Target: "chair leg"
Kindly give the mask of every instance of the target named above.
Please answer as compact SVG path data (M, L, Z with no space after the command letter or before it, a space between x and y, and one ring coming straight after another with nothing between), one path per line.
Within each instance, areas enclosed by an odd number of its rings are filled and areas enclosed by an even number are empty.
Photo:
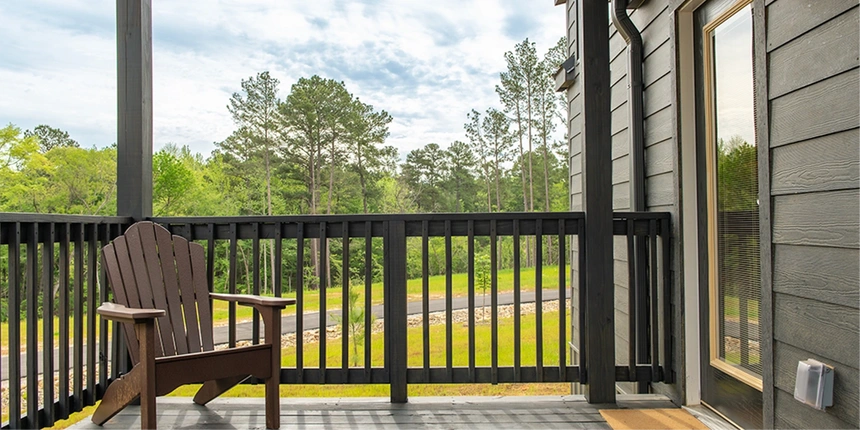
M266 427L269 429L279 429L280 423L280 396L279 394L280 380L279 375L273 375L265 381L265 397L266 419Z
M280 425L280 407L279 398L281 355L281 309L270 307L256 307L261 313L265 326L265 343L271 345L271 360L267 363L269 376L265 381L265 392L266 426L270 429L278 429Z
M92 417L92 421L96 424L100 426L110 419L140 396L141 392L141 379L142 373L139 366L135 366L130 372L119 379L113 382L108 386L101 402Z
M221 379L206 381L195 395L193 401L197 404L202 405L206 404L249 377L249 375L241 375Z

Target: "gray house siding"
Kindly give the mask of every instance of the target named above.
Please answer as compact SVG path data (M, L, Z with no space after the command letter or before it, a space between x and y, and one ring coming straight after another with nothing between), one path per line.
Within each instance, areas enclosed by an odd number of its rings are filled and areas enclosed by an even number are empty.
M631 19L643 35L645 140L646 206L649 211L669 211L677 219L678 196L676 184L677 145L674 140L675 94L672 68L674 51L670 39L673 33L670 26L671 16L667 1L654 0L631 12ZM613 211L630 211L630 141L628 131L628 92L626 43L611 23L607 23L610 34L610 59L612 126L612 155ZM626 239L618 237L615 241L615 306L616 328L616 364L626 366L628 354L628 296ZM569 132L570 158L571 210L582 210L581 112L580 85L578 78L568 90L570 128ZM577 53L576 1L569 0L567 4L569 53ZM681 402L681 383L659 388L677 402ZM677 335L672 341L675 346L675 372L681 375L680 339ZM619 389L635 394L635 384L619 383ZM682 332L680 310L676 305L676 334ZM681 303L680 289L676 281L674 303ZM575 303L573 322L578 320L578 303ZM577 258L576 244L572 248L572 257Z
M860 262L860 68L860 11L857 0L755 0L756 6L766 5L766 11L756 19L758 102L766 101L760 135L769 149L763 157L769 179L761 190L772 197L763 204L771 226L761 237L768 242L763 279L765 285L762 312L763 335L772 337L771 345L763 344L765 423L781 428L860 427ZM646 175L646 202L648 210L672 212L676 238L681 237L679 218L679 135L675 12L682 0L648 0L642 8L631 12L631 18L643 34L644 48ZM629 150L625 43L608 22L610 34L613 184L613 209L629 210ZM835 405L823 412L800 405L792 398L797 361L809 358L817 359L836 366ZM582 210L580 83L577 79L568 90L571 210ZM626 246L621 240L616 243L616 351L618 364L627 364L627 317ZM566 1L570 53L577 53L576 0ZM683 357L676 356L677 385L658 388L680 403L684 380ZM675 306L675 352L683 354L681 306ZM679 276L675 276L675 303L683 303ZM673 243L674 269L679 265L677 240ZM574 259L578 249L570 247Z
M857 1L810 2L794 0L768 1L766 41L767 52L772 211L773 385L773 402L772 421L775 427L860 428L859 405L860 321L860 266L860 192L860 157L858 63L860 50ZM797 361L813 357L836 368L834 406L823 412L799 405L792 397Z

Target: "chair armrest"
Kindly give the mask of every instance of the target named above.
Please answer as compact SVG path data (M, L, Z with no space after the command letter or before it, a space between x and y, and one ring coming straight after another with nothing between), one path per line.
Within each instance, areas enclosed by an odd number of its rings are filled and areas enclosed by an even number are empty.
M108 302L103 304L97 309L97 313L106 319L126 323L133 323L133 324L145 322L149 320L153 320L166 314L164 310L156 309L142 309L130 308L117 304Z
M239 294L211 293L209 298L235 302L242 305L269 307L282 309L289 305L295 304L297 300L290 298L267 297L254 295Z

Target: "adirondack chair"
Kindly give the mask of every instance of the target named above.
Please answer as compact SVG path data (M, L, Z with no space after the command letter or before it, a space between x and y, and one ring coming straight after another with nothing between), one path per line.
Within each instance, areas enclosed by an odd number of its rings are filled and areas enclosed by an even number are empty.
M281 309L296 302L292 299L210 293L207 287L206 268L203 246L173 235L159 225L146 221L133 224L125 233L103 249L102 258L116 303L103 303L96 312L104 318L122 323L134 368L109 385L91 420L100 426L136 399L141 398L141 428L156 428L156 396L162 396L185 384L203 383L193 400L196 404L204 405L251 375L265 381L266 427L279 429L279 401ZM210 299L226 300L255 307L261 314L265 327L265 344L214 351L212 315Z

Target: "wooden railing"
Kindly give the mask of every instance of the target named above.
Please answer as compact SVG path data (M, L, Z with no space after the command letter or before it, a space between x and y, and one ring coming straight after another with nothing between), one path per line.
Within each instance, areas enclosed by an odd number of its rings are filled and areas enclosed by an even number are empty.
M585 254L573 250L584 249L587 232L583 213L443 214L171 218L152 218L176 234L202 243L207 251L209 289L280 295L286 293L296 296L294 328L301 335L310 327L340 326L340 359L328 359L327 348L334 345L323 328L315 345L296 336L295 365L281 369L281 384L390 384L392 401L405 402L407 384L570 382L588 383L586 366L568 364L567 351L575 330L581 331L588 315L585 291L590 287L581 272ZM125 230L131 219L17 214L0 214L0 254L3 258L0 284L5 292L3 306L9 316L0 337L8 340L0 379L8 381L9 403L2 426L12 428L46 426L100 399L106 385L129 366L120 335L89 311L110 298L98 257L100 248ZM615 381L672 381L671 284L669 268L669 215L665 213L615 213L614 235L626 237L630 250L635 239L646 241L646 266L637 278L630 270L629 328L645 336L630 336L630 351L648 350L616 368ZM351 311L365 313L358 325L365 339L355 366L348 324ZM238 332L237 309L230 306L223 340L231 346L244 339ZM456 361L453 351L461 345L458 326L465 325L466 360ZM312 291L330 291L329 284L339 288L341 306L326 303L333 296ZM544 326L547 316L542 307L552 304L558 311L553 327ZM485 323L478 318L485 283L489 318ZM250 342L260 341L259 318L252 314ZM354 307L348 305L350 289L359 288L364 298ZM304 363L305 354L310 347L318 349L319 363ZM443 322L444 333L431 333L431 316ZM312 252L316 268L334 267L330 275L309 270ZM373 311L380 311L382 332L374 331ZM420 336L422 341L410 351L408 336ZM574 302L582 304L577 320L572 322ZM466 314L466 323L454 323L457 312ZM57 336L31 336L40 328ZM408 272L417 278L410 291L407 281ZM523 319L534 320L534 328L524 329ZM552 269L558 272L551 280L543 275ZM502 309L510 309L510 320L499 314ZM38 391L40 375L50 375ZM488 342L476 333L488 329ZM382 348L370 340L382 335ZM525 315L523 310L532 301L534 310ZM578 336L580 352L584 346L583 336ZM410 315L416 328L408 330ZM513 333L503 337L500 327ZM510 296L508 307L499 305Z

